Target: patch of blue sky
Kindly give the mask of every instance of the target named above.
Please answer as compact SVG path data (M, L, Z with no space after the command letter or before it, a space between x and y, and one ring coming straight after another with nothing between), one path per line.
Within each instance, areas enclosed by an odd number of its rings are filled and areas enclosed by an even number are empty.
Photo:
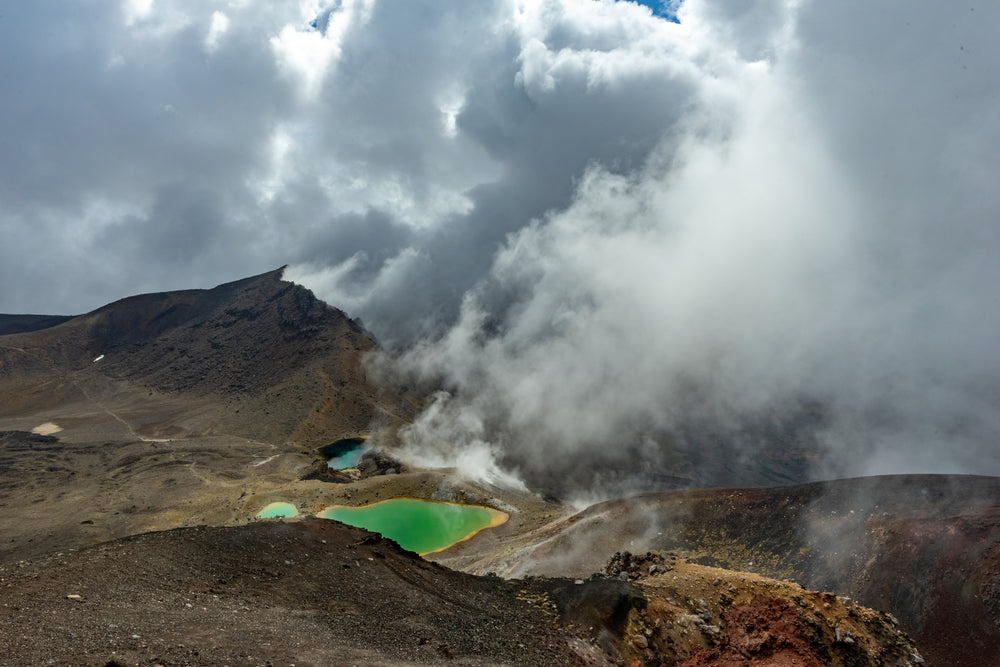
M676 23L680 23L677 13L684 0L615 0L622 1L633 2L650 8L653 14L666 20ZM325 32L329 19L330 10L328 10L309 23L310 27L321 32Z
M331 13L335 10L331 8L325 10L314 18L309 24L311 28L325 34L329 24Z
M684 0L616 0L623 1L633 2L647 7L651 9L654 15L674 23L680 23L677 13Z

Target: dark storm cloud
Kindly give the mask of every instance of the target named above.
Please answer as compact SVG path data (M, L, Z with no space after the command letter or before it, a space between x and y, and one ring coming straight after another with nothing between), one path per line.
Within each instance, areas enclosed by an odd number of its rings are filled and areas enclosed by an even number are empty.
M384 292L365 314L401 339L448 323L465 293L482 275L505 236L548 209L566 204L583 169L593 162L621 172L638 166L691 93L683 76L663 77L664 63L648 61L637 71L607 58L619 71L598 72L587 62L618 51L621 40L656 32L633 22L650 16L639 7L600 6L598 31L572 7L462 4L306 3L282 9L244 4L128 2L92 8L34 4L13 9L4 23L5 103L2 120L9 129L2 166L5 227L22 232L56 264L66 282L88 286L78 294L45 288L57 280L8 260L2 308L76 312L117 297L125 284L130 292L183 286L170 283L172 261L181 260L186 282L210 283L292 262L330 267L362 251L370 268L398 255L427 268L408 277L408 294ZM186 182L200 185L196 198L214 197L217 214L196 216L197 224L162 215L164 206L183 207L171 190ZM349 251L361 231L355 221L369 218L386 224L365 232L369 242ZM175 227L172 244L161 245L164 226ZM158 249L186 245L182 253L158 255ZM351 270L353 285L373 276ZM375 249L380 231L396 231ZM543 69L559 70L557 86ZM23 248L6 244L12 258ZM323 254L324 242L338 244ZM631 96L640 104L620 104Z
M1 24L4 57L0 58L4 91L0 121L5 126L0 182L5 231L20 230L33 239L31 251L38 260L28 263L14 261L26 248L4 243L3 279L0 296L4 309L80 312L130 292L199 284L270 266L274 260L242 257L227 260L227 223L246 210L245 168L260 160L257 136L266 136L282 111L287 91L266 48L248 48L236 38L228 48L205 54L203 25L176 25L164 36L124 27L122 14L112 2L94 6L33 3L8 8ZM215 199L213 215L170 215L169 209L190 213L204 206L207 199ZM183 182L198 184L193 201L184 202ZM45 288L60 283L78 285L78 291ZM158 254L186 244L193 247L166 256ZM217 245L197 249L195 243L213 238ZM150 273L151 261L165 266ZM197 255L213 261L192 262Z
M589 165L600 165L619 173L639 167L664 133L669 131L695 92L689 72L675 71L669 61L656 58L655 37L660 21L643 27L604 17L599 30L571 10L552 5L526 12L519 26L484 27L482 7L475 8L474 15L427 12L418 7L373 14L370 35L379 39L376 45L355 45L357 53L345 51L336 85L329 88L330 107L337 118L351 117L336 104L355 105L358 98L375 97L365 108L377 109L382 135L361 147L350 144L351 137L334 134L328 152L342 155L364 150L356 160L377 164L417 182L439 182L449 177L433 159L465 159L483 175L461 192L469 207L442 215L436 224L416 234L407 258L422 268L411 272L404 292L371 287L379 296L368 303L356 303L366 320L384 333L390 342L436 332L453 322L464 294L481 279L506 237L549 209L567 205L577 182ZM462 99L454 119L455 139L442 143L440 102L433 99L452 92ZM328 283L339 271L293 273L336 302L351 298ZM632 54L621 49L623 39L640 36L649 42ZM463 56L458 62L438 46L445 41L457 42ZM349 62L365 62L363 83L356 80ZM420 89L414 89L413 69L421 70ZM422 56L428 61L418 68L413 64ZM423 31L409 29L415 20ZM622 104L627 99L642 100L635 104ZM608 4L604 14L616 11Z
M87 248L91 253L107 252L116 256L133 258L144 263L147 271L157 271L162 279L177 271L178 267L195 266L211 251L226 222L225 206L214 193L196 182L186 181L165 184L159 191L147 217L126 217L118 224L102 229Z

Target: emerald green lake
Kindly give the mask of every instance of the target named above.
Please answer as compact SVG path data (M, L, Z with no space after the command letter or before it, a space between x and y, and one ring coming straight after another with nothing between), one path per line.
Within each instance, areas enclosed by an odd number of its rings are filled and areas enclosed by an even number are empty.
M470 537L481 529L502 524L508 519L505 513L488 507L405 498L395 498L359 507L334 506L323 511L319 516L376 532L399 543L403 548L422 554L438 551Z
M297 508L290 503L284 502L275 502L269 504L257 514L257 518L264 519L283 517L286 518L294 518L298 513Z

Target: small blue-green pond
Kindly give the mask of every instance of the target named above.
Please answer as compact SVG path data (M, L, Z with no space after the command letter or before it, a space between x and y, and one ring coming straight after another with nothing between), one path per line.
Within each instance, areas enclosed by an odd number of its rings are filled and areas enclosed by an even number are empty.
M506 522L508 514L488 507L422 500L411 498L395 498L359 507L333 506L321 512L319 516L380 533L385 537L394 540L404 548L422 554L439 551L468 538L485 528L496 526Z
M321 455L326 458L328 466L338 470L357 466L363 455L368 449L365 436L338 440L322 447L318 450Z
M274 502L265 507L257 514L257 518L262 519L279 518L294 518L298 513L297 509L293 504L285 502Z

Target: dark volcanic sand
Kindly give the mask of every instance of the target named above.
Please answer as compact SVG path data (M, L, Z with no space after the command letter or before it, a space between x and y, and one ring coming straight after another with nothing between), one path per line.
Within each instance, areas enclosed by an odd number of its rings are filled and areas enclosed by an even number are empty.
M580 664L566 644L573 637L559 628L545 608L523 598L516 585L494 578L479 578L442 568L371 534L330 521L314 520L297 523L268 522L234 528L191 528L143 535L0 569L0 664L104 665L113 659L128 665L265 665L408 664L523 665Z

